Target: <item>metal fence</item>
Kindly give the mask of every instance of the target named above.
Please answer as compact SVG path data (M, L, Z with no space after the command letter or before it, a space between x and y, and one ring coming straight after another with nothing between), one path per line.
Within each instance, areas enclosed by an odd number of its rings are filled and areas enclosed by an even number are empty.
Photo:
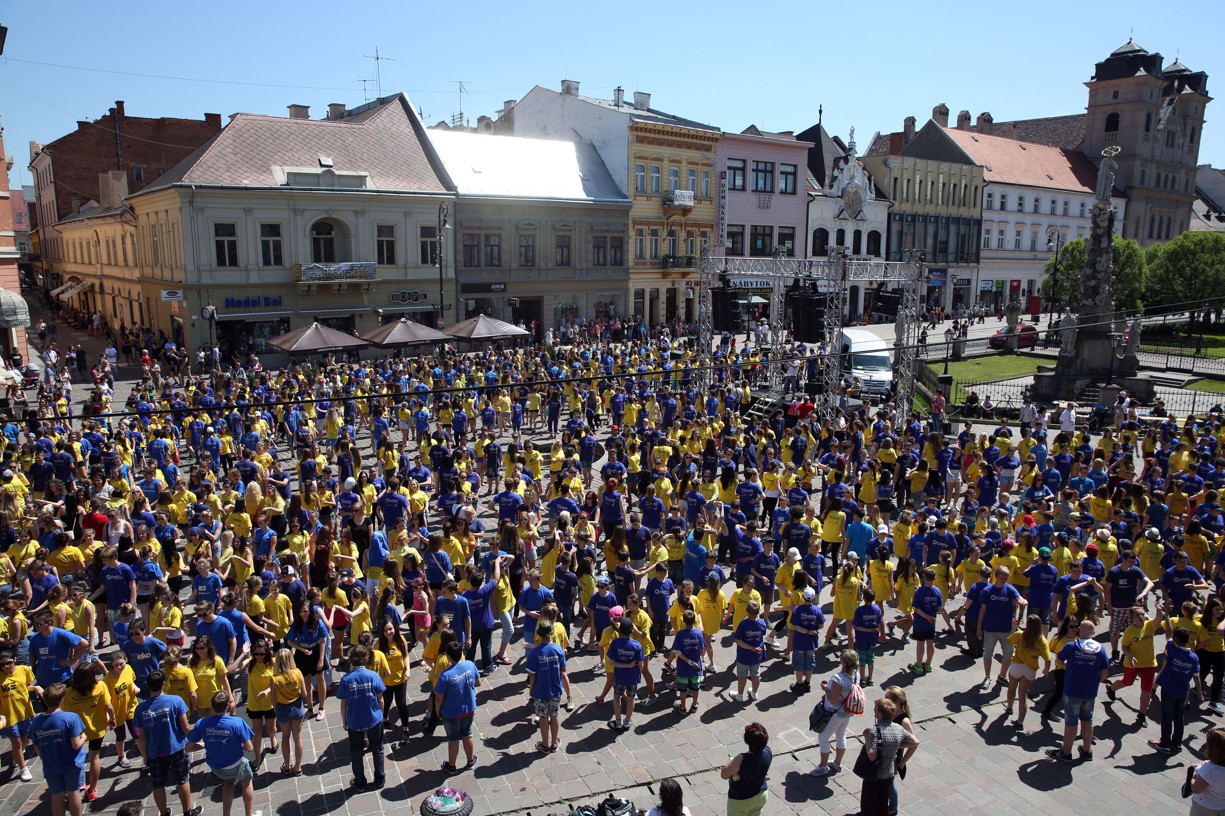
M1225 394L1191 389L1158 389L1157 397L1168 413L1175 416L1202 415L1225 403Z
M1137 355L1140 363L1145 366L1161 368L1165 370L1197 374L1225 376L1225 358L1208 356L1202 352L1196 353L1194 347L1183 344L1178 341L1152 342L1142 341Z

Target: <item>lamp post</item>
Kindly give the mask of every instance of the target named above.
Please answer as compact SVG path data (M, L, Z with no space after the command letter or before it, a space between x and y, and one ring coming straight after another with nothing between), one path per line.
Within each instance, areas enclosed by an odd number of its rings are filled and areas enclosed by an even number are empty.
M1122 332L1113 329L1109 334L1109 340L1112 352L1110 357L1106 387L1113 384L1113 377L1115 364L1115 360L1119 357L1118 350L1122 342L1124 336Z
M1060 305L1058 288L1059 280L1059 259L1063 238L1062 233L1057 226L1052 225L1047 228L1048 241L1047 246L1048 250L1053 248L1055 265L1051 278L1051 284L1050 301L1048 305L1049 312L1048 321L1048 331L1052 331L1054 327L1054 316Z
M445 251L444 230L449 228L448 218L449 210L447 202L440 202L438 213L438 228L437 232L438 244L437 254L439 275L438 329L445 324L444 308L445 294L444 271L444 257ZM458 320L458 307L456 311Z
M953 337L953 329L950 327L945 329L944 333L945 341L945 350L943 375L949 375L949 367L950 353Z

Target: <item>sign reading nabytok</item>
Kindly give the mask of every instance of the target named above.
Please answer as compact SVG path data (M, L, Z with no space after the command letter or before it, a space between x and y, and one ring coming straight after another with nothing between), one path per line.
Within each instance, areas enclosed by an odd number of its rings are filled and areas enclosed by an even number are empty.
M728 288L739 289L772 289L773 285L771 279L763 277L730 277L727 282Z
M308 265L300 265L296 267L298 281L305 282L371 281L376 279L377 265L373 262L346 262L344 263L316 263Z

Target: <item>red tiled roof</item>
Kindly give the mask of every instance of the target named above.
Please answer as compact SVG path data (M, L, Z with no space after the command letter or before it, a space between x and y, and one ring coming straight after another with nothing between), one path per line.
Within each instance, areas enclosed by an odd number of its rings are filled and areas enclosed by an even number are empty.
M1001 136L1031 143L1043 144L1070 150L1077 149L1082 141L1085 133L1086 113L995 123L992 132Z
M945 132L976 164L983 166L985 181L1091 193L1095 191L1097 174L1095 166L1085 157L1076 151L953 129L945 128Z
M864 157L894 155L899 154L904 146L903 141L904 134L900 131L886 134L877 134L867 150L863 155Z

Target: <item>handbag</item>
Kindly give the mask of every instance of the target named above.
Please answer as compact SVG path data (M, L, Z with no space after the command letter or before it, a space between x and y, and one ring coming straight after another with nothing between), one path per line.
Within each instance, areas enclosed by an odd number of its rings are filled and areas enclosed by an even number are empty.
M823 700L817 703L810 714L809 719L810 729L818 734L822 733L837 712L826 707Z
M1182 798L1188 798L1192 796L1193 792L1192 784L1196 769L1195 765L1186 769L1186 776L1184 782L1181 787L1180 791Z
M866 740L857 758L853 767L853 771L854 775L862 779L875 779L879 770L880 756L879 747L876 759L871 759L868 754L868 748ZM876 727L878 746L879 746L881 738L879 725Z

